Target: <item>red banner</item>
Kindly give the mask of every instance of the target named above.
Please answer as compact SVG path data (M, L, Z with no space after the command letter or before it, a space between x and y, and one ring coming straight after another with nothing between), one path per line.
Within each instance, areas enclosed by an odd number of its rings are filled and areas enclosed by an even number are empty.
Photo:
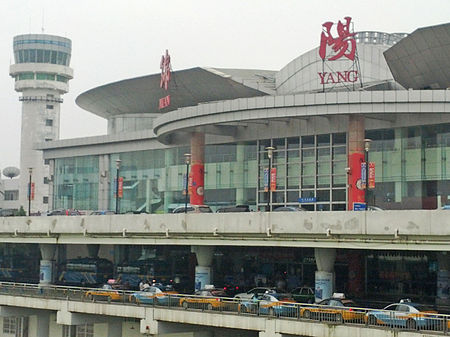
M368 188L371 189L375 188L375 163L373 162L369 162L368 175Z
M123 197L123 177L119 177L118 182L118 197L121 198Z
M31 200L34 200L35 194L35 183L31 183L31 189L30 187L30 183L28 183L28 200L30 200L30 196L31 196Z
M276 168L271 168L270 177L270 190L272 191L276 190L276 179L277 177L276 172Z
M362 185L361 174L361 163L364 162L364 153L353 153L349 155L349 167L350 169L348 173L348 183L349 187L348 204L348 210L353 210L353 203L361 203L365 202L364 197L364 189Z
M160 99L159 100L159 109L162 109L166 107L170 106L170 95L164 97Z
M204 205L204 164L200 163L196 164L192 163L191 170L189 178L189 185L190 203L193 205Z

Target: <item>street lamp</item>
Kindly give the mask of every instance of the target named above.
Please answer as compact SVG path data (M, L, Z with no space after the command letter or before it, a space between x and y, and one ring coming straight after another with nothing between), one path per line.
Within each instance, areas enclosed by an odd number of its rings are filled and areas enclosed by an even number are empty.
M120 158L116 159L116 192L115 190L116 198L116 207L115 214L119 214L120 210L119 199L119 176L121 160L119 159Z
M266 148L269 161L268 176L268 191L267 206L267 210L270 211L271 211L271 168L272 164L273 150L275 150L275 148L271 146L267 147Z
M187 213L188 196L189 174L189 166L191 162L191 157L193 156L189 153L186 153L184 154L186 166L186 173L185 192L185 207L184 212Z
M32 190L32 176L33 168L29 167L31 168L28 168L29 176L28 193L28 216L31 216L31 208Z
M365 186L364 195L365 199L364 200L366 204L366 206L365 208L367 212L369 204L368 199L369 179L369 154L371 139L364 139L365 160L366 165L365 166L365 170L366 182Z

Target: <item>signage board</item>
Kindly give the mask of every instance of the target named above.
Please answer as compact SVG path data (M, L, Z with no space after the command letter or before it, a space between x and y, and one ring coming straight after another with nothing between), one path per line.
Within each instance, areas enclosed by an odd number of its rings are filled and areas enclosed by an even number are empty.
M35 183L32 182L30 186L30 183L28 183L28 192L27 194L28 200L34 200L35 194Z
M268 192L269 190L269 170L268 168L264 168L263 177L264 188L264 192Z
M353 205L353 211L365 211L366 209L366 203L358 202L354 202Z
M118 197L121 198L123 197L123 177L119 177L118 182Z
M369 162L368 175L368 188L371 189L375 188L375 163L373 162Z
M317 202L317 198L315 197L304 197L302 198L298 198L298 202L301 203L313 203Z
M276 189L276 178L277 180L276 172L276 168L271 168L270 179L270 189L271 191L275 191Z
M363 162L361 164L361 185L362 189L365 189L367 179L366 178L366 164L367 163Z

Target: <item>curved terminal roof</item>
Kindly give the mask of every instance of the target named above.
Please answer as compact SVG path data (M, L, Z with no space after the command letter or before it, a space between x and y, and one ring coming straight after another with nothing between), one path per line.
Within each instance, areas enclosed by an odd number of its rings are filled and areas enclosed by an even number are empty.
M403 87L410 89L446 89L450 87L450 23L418 29L408 36L404 38L384 53L387 62L396 81L400 83Z
M266 95L265 91L255 89L246 83L245 78L254 78L254 83L258 82L258 77L270 76L274 72L263 70L230 70L231 74L224 74L225 69L216 70L197 67L195 68L172 72L171 80L167 91L160 87L160 73L121 81L94 88L77 97L76 102L80 107L101 117L108 118L125 114L148 113L163 113L185 107L207 102ZM159 110L159 99L170 95L171 103L169 107Z

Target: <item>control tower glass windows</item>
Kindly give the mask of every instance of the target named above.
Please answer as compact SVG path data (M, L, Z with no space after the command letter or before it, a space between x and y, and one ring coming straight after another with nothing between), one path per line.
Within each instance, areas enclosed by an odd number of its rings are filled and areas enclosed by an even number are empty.
M19 50L15 52L15 59L16 63L44 63L57 64L62 65L69 66L70 56L68 53L57 51L41 49L26 49L24 50Z
M42 73L36 73L36 80L53 80L53 81L55 80L55 76L54 74Z
M18 76L18 80L34 80L34 73L28 72L24 73L20 73Z

